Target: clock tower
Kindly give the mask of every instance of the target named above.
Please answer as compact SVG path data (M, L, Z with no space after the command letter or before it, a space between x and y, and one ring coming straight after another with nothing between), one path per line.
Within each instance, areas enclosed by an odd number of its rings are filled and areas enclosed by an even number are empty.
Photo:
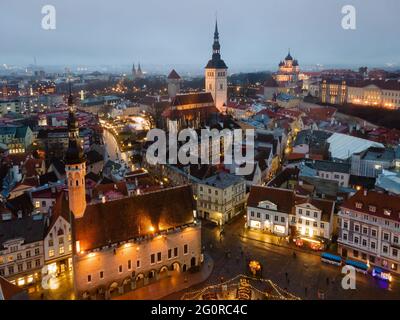
M225 112L226 107L227 103L227 70L228 68L223 60L221 59L219 37L217 20L215 24L214 39L213 45L212 47L213 51L212 58L208 62L205 68L205 91L211 93L214 100L215 105L219 112Z
M68 101L69 110L68 123L69 144L65 156L65 165L68 187L68 192L69 208L75 218L79 218L83 216L86 208L85 180L86 170L86 158L79 137L79 128L75 113L72 94L71 95L71 89Z

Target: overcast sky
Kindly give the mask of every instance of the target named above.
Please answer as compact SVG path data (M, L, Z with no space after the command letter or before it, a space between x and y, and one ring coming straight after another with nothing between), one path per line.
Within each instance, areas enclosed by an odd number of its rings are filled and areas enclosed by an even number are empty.
M34 55L40 65L55 65L84 64L88 65L109 64L121 65L139 61L144 65L187 65L204 67L210 56L215 16L217 11L219 26L222 57L229 67L276 66L280 59L284 58L289 47L301 65L326 64L383 65L387 63L400 64L399 18L400 0L203 0L13 0L0 0L0 63L26 65L32 63ZM353 4L357 11L357 30L344 30L341 26L341 7L347 4ZM56 9L56 30L46 31L41 28L41 7L51 3Z

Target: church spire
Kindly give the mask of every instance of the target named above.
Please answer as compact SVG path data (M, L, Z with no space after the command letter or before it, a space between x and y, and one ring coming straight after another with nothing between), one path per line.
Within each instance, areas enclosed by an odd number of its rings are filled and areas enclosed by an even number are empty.
M218 27L217 20L216 18L215 24L214 39L215 40L219 41L217 40L219 40L219 36Z
M71 110L73 106L73 102L72 87L70 80L68 83L69 83L69 94L67 102L69 109Z
M217 20L216 19L215 24L214 38L213 49L213 57L220 59L220 49L219 36Z

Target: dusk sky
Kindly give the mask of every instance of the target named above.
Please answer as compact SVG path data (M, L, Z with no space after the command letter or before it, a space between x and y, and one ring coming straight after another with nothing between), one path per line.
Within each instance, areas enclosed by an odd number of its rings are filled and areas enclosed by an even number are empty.
M103 64L126 65L139 62L143 65L184 65L203 68L210 56L216 11L218 16L222 57L231 69L274 68L285 56L289 47L302 66L319 64L334 65L363 65L375 66L390 63L400 65L400 42L398 38L400 0L248 0L244 1L228 0L116 0L110 1L88 0L0 0L0 31L1 35L0 64L31 64L35 55L39 65L60 65L77 64L96 65ZM357 12L357 30L344 30L341 26L341 7L347 4L355 5ZM56 30L46 31L41 28L41 7L47 4L54 5L57 11Z

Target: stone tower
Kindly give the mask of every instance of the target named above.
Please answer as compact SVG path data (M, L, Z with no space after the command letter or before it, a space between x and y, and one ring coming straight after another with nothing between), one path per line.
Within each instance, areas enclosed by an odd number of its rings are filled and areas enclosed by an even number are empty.
M211 93L215 103L215 105L220 112L224 112L226 108L227 102L227 70L228 68L223 60L221 59L219 37L217 20L215 24L214 40L212 48L213 50L212 58L208 62L205 68L205 91Z
M167 78L168 90L168 94L171 99L175 97L180 91L180 86L181 78L177 72L173 69L170 73Z
M69 113L68 121L69 143L65 156L65 165L68 187L69 208L75 218L79 218L83 216L86 208L85 181L86 169L86 159L80 142L78 121L77 120L75 114L73 99L71 92L68 99Z

